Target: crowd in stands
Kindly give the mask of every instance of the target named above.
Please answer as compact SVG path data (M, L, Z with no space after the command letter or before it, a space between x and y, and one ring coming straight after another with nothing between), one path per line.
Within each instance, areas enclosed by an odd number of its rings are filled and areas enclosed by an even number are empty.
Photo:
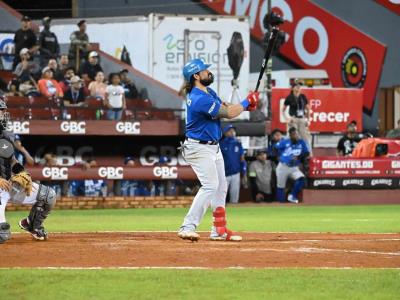
M120 120L126 107L126 99L133 99L141 97L134 83L128 76L129 72L125 69L117 73L105 74L101 65L98 53L91 48L86 30L87 26L84 19L77 23L78 29L70 34L70 45L68 54L60 53L60 47L57 37L51 30L51 17L45 17L42 21L43 28L37 37L31 27L31 19L25 15L21 20L21 28L17 30L14 37L15 51L13 65L13 77L8 84L7 90L3 93L7 96L24 96L28 97L43 96L53 100L61 106L75 106L80 107L87 106L85 99L90 98L97 99L106 109L105 118L111 120Z

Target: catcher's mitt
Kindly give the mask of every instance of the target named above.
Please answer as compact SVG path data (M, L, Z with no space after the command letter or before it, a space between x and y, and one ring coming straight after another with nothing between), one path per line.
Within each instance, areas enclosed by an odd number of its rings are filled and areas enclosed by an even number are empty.
M25 171L23 171L19 173L14 175L10 178L11 183L15 182L22 186L25 191L26 195L29 196L32 190L32 179L29 173Z

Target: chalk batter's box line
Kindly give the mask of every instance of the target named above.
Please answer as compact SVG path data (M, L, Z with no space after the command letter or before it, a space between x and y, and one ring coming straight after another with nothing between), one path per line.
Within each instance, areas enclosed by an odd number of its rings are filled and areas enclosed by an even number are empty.
M310 232L293 232L289 231L285 232L273 231L266 232L262 231L238 231L238 233L255 234L325 234L330 236L333 235L400 235L400 232L386 232L382 233L376 232ZM126 234L133 233L177 233L177 231L167 231L169 230L161 231L152 231L148 230L138 231L121 231L115 230L113 231L72 231L54 232L50 232L50 234L80 234L113 233L128 233ZM210 231L196 231L199 233L210 233ZM24 232L13 232L13 234L23 234L21 233L27 234Z
M207 267L186 266L168 267L155 266L133 267L71 267L53 266L48 267L0 267L0 271L3 270L358 270L362 269L369 270L400 270L400 267L381 267L383 268L375 267L371 268L365 267L264 267L260 268L250 267L243 267L239 266L219 268Z

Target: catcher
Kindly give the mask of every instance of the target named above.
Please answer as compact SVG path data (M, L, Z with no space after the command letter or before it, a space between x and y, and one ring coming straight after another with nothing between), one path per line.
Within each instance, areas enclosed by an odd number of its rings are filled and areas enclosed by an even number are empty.
M27 173L22 165L14 158L14 135L6 131L7 124L9 120L9 113L6 111L7 107L3 99L0 99L0 243L3 243L10 238L10 225L6 222L5 213L5 209L8 202L19 204L24 204L33 205L27 218L20 220L19 225L22 229L28 232L37 240L46 240L48 235L43 226L44 221L52 209L56 201L56 194L54 190L44 185L32 182L31 176Z

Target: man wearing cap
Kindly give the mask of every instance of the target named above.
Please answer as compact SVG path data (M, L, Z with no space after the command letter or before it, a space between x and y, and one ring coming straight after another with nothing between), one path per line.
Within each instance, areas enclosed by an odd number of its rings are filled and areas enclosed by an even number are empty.
M239 103L230 105L223 103L214 90L209 87L214 82L214 75L208 70L210 66L200 59L194 59L185 64L183 71L183 76L185 80L186 106L186 123L185 142L181 145L182 156L192 168L201 183L201 187L197 193L178 233L179 238L187 240L197 241L200 237L196 230L208 208L211 204L213 216L213 224L209 238L214 241L238 241L242 240L241 236L235 234L227 228L225 205L227 190L224 162L219 143L222 135L220 122L221 118L233 119L245 111L251 111L256 109L258 102L258 93L251 93Z
M82 20L77 23L79 30L73 32L70 36L70 40L71 42L69 50L69 58L71 61L71 65L75 66L77 71L79 70L79 66L81 61L86 58L87 53L90 49L89 38L86 32L86 20Z
M14 53L13 70L17 65L21 61L19 56L20 52L23 48L27 48L30 54L32 55L40 48L37 44L37 39L35 33L31 29L31 20L28 16L24 16L21 20L21 28L15 32L14 39L15 50Z
M84 87L83 88L82 80L78 77L80 76L73 76L70 81L70 89L68 90L64 96L64 105L67 106L82 106L85 104L85 100L87 96L87 94Z
M272 201L272 189L271 185L272 173L272 164L270 160L267 160L267 155L265 150L261 149L256 152L256 160L251 163L249 167L249 176L252 193L253 200L257 202L268 201Z
M225 171L228 188L229 197L230 203L239 203L240 185L240 175L247 176L247 167L244 155L244 151L242 145L239 140L236 139L236 128L231 124L230 124L223 128L224 137L221 139L220 144L221 151L224 159Z
M64 96L62 89L58 83L53 77L53 72L50 67L44 67L42 71L42 79L40 79L38 83L39 87L39 90L42 95L46 97L56 97L54 98L63 97L63 94Z
M20 50L19 54L20 58L20 62L17 65L13 73L13 74L17 76L20 82L23 82L31 80L31 77L36 78L34 77L38 78L40 73L40 69L39 65L35 62L30 60L29 48L24 48Z
M46 17L42 19L43 29L40 33L39 38L40 54L42 62L42 66L46 64L47 64L48 60L51 59L57 59L59 55L60 51L59 43L58 42L57 37L54 33L50 31L50 27L51 19L50 17Z
M103 70L100 64L99 63L98 53L95 51L91 51L88 57L88 61L85 61L82 65L80 72L83 81L87 83L95 80L96 74L99 72L103 72Z

